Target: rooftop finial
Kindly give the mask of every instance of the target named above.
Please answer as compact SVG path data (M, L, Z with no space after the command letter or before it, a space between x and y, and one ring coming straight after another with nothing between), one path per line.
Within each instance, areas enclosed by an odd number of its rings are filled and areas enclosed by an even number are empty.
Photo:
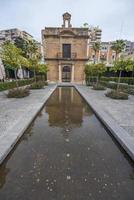
M70 24L71 20L71 14L70 14L67 12L63 14L63 23L62 27L67 28L68 28L72 27L71 22Z

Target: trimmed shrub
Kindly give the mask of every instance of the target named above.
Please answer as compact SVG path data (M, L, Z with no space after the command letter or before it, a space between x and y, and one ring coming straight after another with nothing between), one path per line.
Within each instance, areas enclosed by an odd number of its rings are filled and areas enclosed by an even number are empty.
M45 86L48 86L48 82L46 80L44 83Z
M117 83L113 82L107 82L107 87L112 89L116 89L117 87Z
M129 85L121 83L120 82L120 87L119 85L120 90L125 91L123 92L127 93L131 95L134 95L134 85ZM111 81L109 82L104 81L100 81L100 84L104 86L105 87L106 87L116 90L117 88L117 83Z
M93 88L91 89L96 90L105 90L105 87L104 86L99 84L97 84L93 85Z
M111 90L113 91L108 92L105 94L106 96L111 98L114 99L127 100L128 98L128 94L124 92L115 90Z
M117 83L113 82L109 82L107 86L108 87L112 89L116 89L117 87ZM119 88L122 90L128 89L128 84L124 83L119 83Z
M117 83L113 81L105 82L107 81L100 81L100 84L106 87L113 89L117 89ZM121 90L125 90L129 88L130 87L134 87L132 86L131 86L125 83L121 83L120 82L119 87Z
M30 89L42 89L44 87L45 83L46 82L39 81L38 82L34 82L30 87Z
M89 86L93 86L93 83L91 82L89 82L85 85Z
M99 83L104 86L107 86L107 82L105 81L101 81L100 79Z
M11 81L13 82L3 82L5 83L1 82L0 85L0 91L2 91L10 89L16 88L16 81ZM22 80L18 80L18 84L20 87L23 86L32 84L34 81L34 79L26 79Z
M134 77L121 77L121 83L126 83L130 85L134 85ZM118 82L118 77L101 77L100 80L101 81L109 82L110 81Z
M8 98L23 98L27 96L29 96L30 92L28 87L24 88L17 88L9 90L9 91L7 95Z
M88 86L92 86L95 82L96 84L97 78L95 76L91 76L91 77L86 78L86 85Z

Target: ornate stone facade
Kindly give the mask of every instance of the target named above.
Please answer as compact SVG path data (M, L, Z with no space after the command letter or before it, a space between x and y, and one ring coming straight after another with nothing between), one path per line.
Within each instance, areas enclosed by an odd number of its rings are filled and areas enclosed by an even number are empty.
M76 28L72 27L71 22L71 16L68 12L63 15L63 23L62 27L47 27L43 30L42 31L42 40L44 51L44 57L49 69L47 77L49 82L75 82L82 83L84 80L84 66L85 64L88 60L88 51L89 33L89 29L87 28Z

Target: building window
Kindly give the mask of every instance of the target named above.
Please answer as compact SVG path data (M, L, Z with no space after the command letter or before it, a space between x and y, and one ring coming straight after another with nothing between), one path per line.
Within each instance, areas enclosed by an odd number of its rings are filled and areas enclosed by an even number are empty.
M63 58L71 58L71 44L63 44L62 47L62 52Z

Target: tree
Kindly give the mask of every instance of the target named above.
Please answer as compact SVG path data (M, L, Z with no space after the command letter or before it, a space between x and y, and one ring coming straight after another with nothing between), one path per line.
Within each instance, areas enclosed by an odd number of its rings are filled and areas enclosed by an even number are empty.
M111 69L112 71L117 72L119 71L119 75L117 85L117 91L118 93L120 81L121 77L122 71L132 71L134 68L134 61L130 59L124 60L122 57L120 60L116 60L113 67Z
M99 80L102 74L106 71L106 67L104 63L96 63L98 64L94 64L93 69L93 73L97 78L97 86L99 82Z
M93 49L95 54L94 59L94 65L96 63L97 53L98 51L99 53L100 47L100 42L95 42L92 47L92 49Z
M31 40L30 40L27 45L27 56L29 60L30 64L30 69L33 70L34 74L35 82L37 82L36 76L36 72L38 68L38 64L41 58L41 54L39 53L38 48L35 42Z
M84 73L85 71L86 79L86 84L90 84L91 80L91 78L93 75L93 69L94 65L90 63L87 63L85 66Z
M36 58L34 57L38 58L36 57L40 58L40 53L38 51L38 47L35 41L31 40L29 40L27 44L26 50L27 48L26 52L27 50L27 57L31 59L32 58Z
M120 53L124 50L125 44L126 43L122 40L116 40L116 41L112 43L111 49L115 51L116 55L116 61L118 58Z
M45 77L46 79L46 76L48 69L46 64L38 64L37 69L37 73L39 73L39 74L44 76L44 81L45 79L46 81Z
M99 80L101 76L106 70L105 64L101 63L96 63L98 64L86 64L85 69L85 73L88 78L91 76L96 76L97 78L97 84L98 86Z
M27 51L28 41L20 37L17 37L14 42L14 43L16 47L21 49L22 51L22 55L27 58Z
M2 59L8 68L13 69L14 71L16 81L16 85L18 89L17 73L17 70L22 66L20 65L25 65L25 66L29 65L29 63L27 59L22 56L22 50L16 47L14 44L10 43L5 43L2 47L2 49L0 53Z

